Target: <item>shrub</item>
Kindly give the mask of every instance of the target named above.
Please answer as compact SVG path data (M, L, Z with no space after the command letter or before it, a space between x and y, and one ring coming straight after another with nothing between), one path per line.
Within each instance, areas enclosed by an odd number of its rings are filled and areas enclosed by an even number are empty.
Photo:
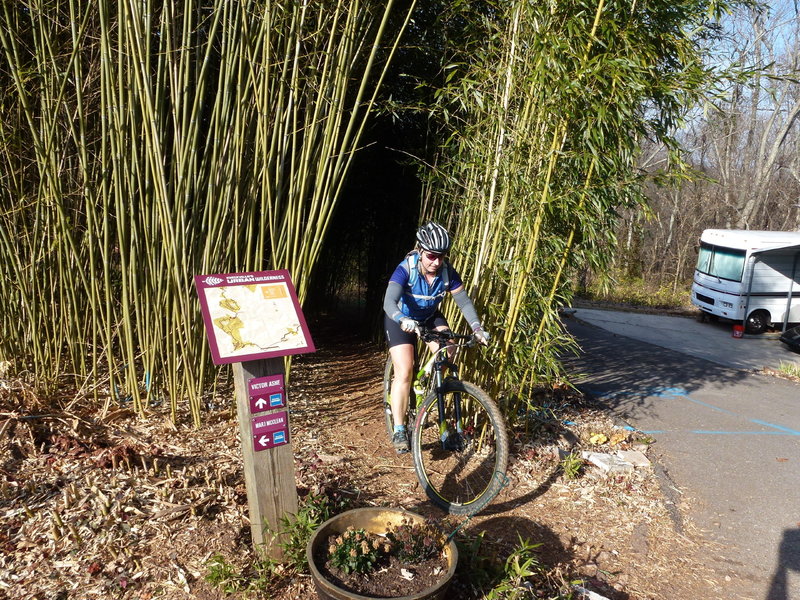
M332 565L348 574L352 572L363 573L371 572L382 554L387 553L391 550L390 545L375 535L367 533L364 529L355 529L349 526L329 547L329 557Z

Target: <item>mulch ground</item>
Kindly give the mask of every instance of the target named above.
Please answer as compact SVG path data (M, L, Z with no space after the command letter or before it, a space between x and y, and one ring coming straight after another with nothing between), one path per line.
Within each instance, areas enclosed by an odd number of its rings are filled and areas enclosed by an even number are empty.
M199 430L182 421L173 425L165 410L154 410L142 421L123 406L102 417L91 403L39 397L20 379L0 379L0 598L36 600L76 598L203 599L239 597L207 582L210 558L220 555L245 574L253 565L237 424L229 392L222 394ZM537 555L552 585L576 580L612 600L635 599L669 600L734 597L703 563L703 554L715 551L695 533L681 505L673 505L652 467L638 468L630 474L609 477L587 464L577 479L567 479L559 468L559 452L588 449L605 453L633 445L635 434L617 427L600 408L567 390L542 390L537 402L548 409L534 413L513 428L509 484L479 516L449 522L470 540L482 539L481 555L503 560L523 539L538 544ZM380 401L384 352L378 344L322 333L316 340L319 351L296 359L288 398L299 494L333 494L355 506L399 506L430 517L442 517L421 492L408 455L396 456L384 431ZM316 597L308 575L289 574L255 597L283 599ZM461 572L453 588L453 598L477 597L470 582L475 572Z

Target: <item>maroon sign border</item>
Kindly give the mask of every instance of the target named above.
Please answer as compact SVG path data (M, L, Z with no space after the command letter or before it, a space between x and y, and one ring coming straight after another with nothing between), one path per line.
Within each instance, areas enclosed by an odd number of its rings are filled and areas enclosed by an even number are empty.
M288 270L282 270L219 274L195 275L194 279L200 301L201 309L213 362L218 365L225 364L314 352L316 350L300 305ZM205 294L205 289L220 287L229 287L241 285L256 285L262 283L286 283L292 301L307 344L305 347L282 350L256 352L229 357L221 357L217 345L210 313Z

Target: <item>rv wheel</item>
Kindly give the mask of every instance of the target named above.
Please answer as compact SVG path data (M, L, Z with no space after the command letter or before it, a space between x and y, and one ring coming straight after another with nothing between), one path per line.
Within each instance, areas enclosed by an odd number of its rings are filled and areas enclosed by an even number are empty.
M752 334L760 334L767 330L769 323L769 312L762 310L758 310L750 314L746 322L746 332Z

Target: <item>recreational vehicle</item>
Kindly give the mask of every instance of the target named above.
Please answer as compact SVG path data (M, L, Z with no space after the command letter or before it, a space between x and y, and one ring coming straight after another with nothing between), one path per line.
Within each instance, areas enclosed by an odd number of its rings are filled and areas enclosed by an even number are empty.
M708 314L744 323L745 330L750 333L762 333L771 325L780 326L785 330L788 323L800 323L800 232L756 231L708 229L701 235L699 254L692 287L692 303Z

